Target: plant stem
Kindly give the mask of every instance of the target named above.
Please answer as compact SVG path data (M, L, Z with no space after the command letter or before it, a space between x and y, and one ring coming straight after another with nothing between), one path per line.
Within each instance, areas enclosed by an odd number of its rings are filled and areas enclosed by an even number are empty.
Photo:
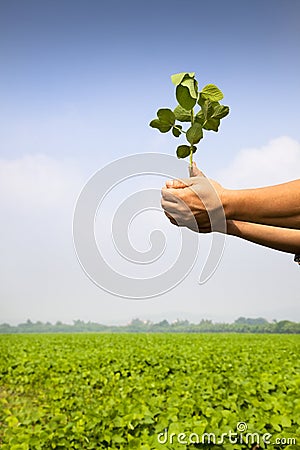
M191 144L190 151L190 172L191 174L191 170L193 165L193 147Z
M174 128L181 132L182 133L186 134L186 130L185 132L182 128L177 127L179 126L173 125L173 129Z
M190 168L189 166L190 172L190 176L191 174L193 163L193 145L191 145L190 148ZM194 123L194 110L192 107L191 114L191 124L193 127Z

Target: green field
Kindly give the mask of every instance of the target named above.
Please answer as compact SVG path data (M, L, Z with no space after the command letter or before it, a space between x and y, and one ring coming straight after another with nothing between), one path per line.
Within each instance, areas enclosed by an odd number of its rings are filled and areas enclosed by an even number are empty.
M141 450L160 449L244 449L253 447L253 439L259 437L262 449L300 449L300 335L179 334L85 334L51 335L0 335L0 448L4 450L65 449L137 449Z

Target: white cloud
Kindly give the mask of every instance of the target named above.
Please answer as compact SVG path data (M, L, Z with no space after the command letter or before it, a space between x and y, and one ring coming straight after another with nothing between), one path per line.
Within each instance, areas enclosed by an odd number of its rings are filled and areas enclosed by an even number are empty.
M259 148L248 148L241 150L229 166L218 173L217 179L225 186L231 188L247 188L264 186L277 184L300 178L300 143L289 137L283 136L272 140L266 145Z
M16 159L11 160L5 159L0 159L0 202L2 206L18 207L33 208L51 208L60 207L75 200L83 181L79 170L71 160L59 160L51 158L42 154L29 155Z

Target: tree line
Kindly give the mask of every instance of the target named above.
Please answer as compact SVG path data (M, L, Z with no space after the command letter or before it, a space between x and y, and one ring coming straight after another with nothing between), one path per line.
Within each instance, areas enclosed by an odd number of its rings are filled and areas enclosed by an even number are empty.
M273 333L300 334L300 323L294 322L288 320L274 321L270 322L263 318L250 318L240 317L232 323L214 323L213 321L204 319L197 323L192 323L187 320L178 320L171 322L165 320L155 323L148 320L143 320L136 318L126 325L105 325L91 321L85 322L81 320L74 320L72 324L66 324L59 321L54 324L48 322L44 323L40 321L33 322L29 319L24 323L16 325L12 325L5 323L0 324L0 333L4 334L21 333L75 333L79 332L126 333L167 333L228 333L232 332L237 333Z

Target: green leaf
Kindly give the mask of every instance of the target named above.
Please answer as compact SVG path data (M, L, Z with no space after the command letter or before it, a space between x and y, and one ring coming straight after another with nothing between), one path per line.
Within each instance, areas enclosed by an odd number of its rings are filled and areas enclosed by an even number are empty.
M172 128L172 132L175 137L179 137L182 133L183 132L179 131L183 128L182 127L181 125L177 125L175 129L175 127ZM180 130L179 129L177 128L180 128Z
M200 91L197 103L202 107L203 106L206 99L206 98L202 96L201 92Z
M191 73L183 72L181 73L179 73L171 75L171 79L173 84L176 86L180 84L185 77L194 78L195 72L189 72Z
M135 438L131 440L130 441L128 444L128 448L131 449L139 449L141 445L141 443L140 439L136 438Z
M196 80L190 78L182 81L181 85L187 87L192 98L196 99L197 101L198 97L198 88Z
M159 119L162 123L167 124L171 126L173 126L175 122L175 116L172 110L165 108L164 109L160 109L157 111L157 115Z
M222 91L216 86L212 84L208 84L203 88L201 92L201 96L212 101L218 101L222 99L224 97Z
M153 119L150 123L149 125L153 128L157 128L160 132L165 133L169 131L172 127L168 125L164 124L158 119Z
M270 419L270 423L276 431L280 432L281 430L280 424L281 420L281 418L276 416L275 416Z
M195 123L187 130L186 137L189 143L192 144L196 144L202 139L203 135L203 133L201 125L199 123Z
M208 120L213 115L214 109L210 101L211 100L206 100L203 104L202 109L205 119Z
M177 147L177 157L180 158L185 158L189 156L190 155L191 147L187 145L181 145ZM197 149L194 145L193 147L193 152L194 154Z
M149 125L154 128L158 128L160 132L165 133L169 131L171 129L175 122L175 114L169 109L165 108L163 109L159 109L157 112L158 119L155 119L151 121Z
M184 86L180 85L178 85L176 89L176 98L178 102L184 109L188 111L192 110L196 103L196 99L191 96L188 88Z
M282 427L291 427L292 423L291 424L291 419L289 417L283 416L281 418L281 423Z
M202 110L200 110L196 115L194 121L195 119L195 122L200 124L200 126L201 124L202 126L205 121L205 119L204 114Z
M216 132L218 131L218 128L220 124L220 119L219 119L212 118L208 120L203 127L204 129L208 130L212 130Z
M4 420L7 422L7 423L9 427L17 427L19 423L19 421L16 416L11 415L9 416Z
M112 437L112 442L115 443L124 443L125 441L125 439L119 434L114 434Z
M177 120L181 122L190 122L191 120L191 113L187 111L179 105L174 109L174 113L176 120Z
M229 113L229 107L227 106L217 104L214 108L214 110L212 116L211 116L212 118L221 119L228 115Z

